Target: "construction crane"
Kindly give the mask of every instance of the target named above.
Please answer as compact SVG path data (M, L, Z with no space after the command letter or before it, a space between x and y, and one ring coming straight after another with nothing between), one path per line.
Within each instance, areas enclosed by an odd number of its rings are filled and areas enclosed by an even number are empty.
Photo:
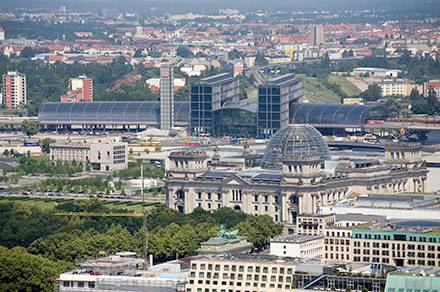
M72 216L86 216L105 217L141 217L145 215L142 213L114 213L94 212L57 212L59 213L55 213L55 215Z

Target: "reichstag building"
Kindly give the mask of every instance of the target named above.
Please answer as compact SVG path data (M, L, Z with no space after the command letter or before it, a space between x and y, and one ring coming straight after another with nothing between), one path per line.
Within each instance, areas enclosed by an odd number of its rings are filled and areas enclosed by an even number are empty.
M285 127L272 136L266 148L263 160L263 168L243 171L217 170L209 166L210 157L203 151L175 151L170 154L170 168L166 175L167 206L182 213L191 213L197 206L209 211L224 207L228 207L251 214L267 214L273 217L275 221L284 224L289 232L293 232L297 216L307 214L316 214L320 206L334 204L350 195L361 194L392 194L402 192L425 192L427 170L425 162L421 158L421 144L411 143L394 143L386 145L385 162L381 162L374 156L362 159L339 158L334 169L324 168L324 161L331 159L328 147L321 134L312 126L295 124Z

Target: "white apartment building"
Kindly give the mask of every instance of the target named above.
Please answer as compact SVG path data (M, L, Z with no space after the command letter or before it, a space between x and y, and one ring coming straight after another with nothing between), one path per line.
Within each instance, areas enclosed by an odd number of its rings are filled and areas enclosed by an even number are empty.
M403 80L382 80L381 82L377 83L376 83L381 89L381 95L382 97L386 96L395 95L399 95L406 96L408 91L408 85L407 81Z

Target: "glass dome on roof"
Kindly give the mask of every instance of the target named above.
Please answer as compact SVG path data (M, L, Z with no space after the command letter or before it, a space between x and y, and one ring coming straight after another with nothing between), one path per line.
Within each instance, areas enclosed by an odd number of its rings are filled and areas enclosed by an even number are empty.
M330 151L326 142L321 134L312 126L301 124L293 124L276 132L270 139L266 147L263 159L263 165L265 168L276 169L282 169L282 158L285 156L296 156L301 157L312 156L319 156L324 160L331 159Z

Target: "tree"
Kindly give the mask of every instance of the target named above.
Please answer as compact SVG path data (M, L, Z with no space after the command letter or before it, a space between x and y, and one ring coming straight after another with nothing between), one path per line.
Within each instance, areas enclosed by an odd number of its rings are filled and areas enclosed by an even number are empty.
M162 150L161 145L160 147L159 145L155 147L155 152L161 152L161 148Z
M326 52L322 58L321 63L323 67L329 67L331 63L329 56L330 55Z
M158 192L157 188L153 188L152 196L153 195L154 196L158 196L159 193Z
M40 128L36 123L27 121L28 120L24 120L21 125L21 132L26 135L30 138L30 137L35 135L39 132Z
M426 99L427 107L427 114L431 115L435 113L436 111L436 106L438 102L435 91L431 88L430 88Z
M74 189L74 193L78 194L80 192L80 188L79 185L75 185Z
M50 153L50 145L51 143L55 143L56 141L55 139L49 138L44 138L41 143L40 148L41 146L41 151L44 153Z
M194 57L194 56L190 49L186 47L180 46L177 49L176 54L181 57L183 58L187 58Z
M372 84L368 86L367 90L361 93L361 97L365 100L363 101L377 101L381 96L381 89L379 85L375 84Z
M28 253L25 248L19 247L8 249L4 247L0 247L0 277L2 280L0 283L0 291L39 291L48 292L53 291L54 287L53 279L57 277L61 273L65 272L73 267L73 265L61 262L57 263L38 255L33 255Z
M390 97L387 101L385 105L385 106L387 109L389 114L391 118L399 117L400 115L401 106L399 101L395 98Z
M20 56L24 58L29 58L33 56L34 54L33 49L30 47L24 47L21 52Z
M92 185L94 186L91 186L90 191L91 194L96 194L97 193L97 189L96 186Z

